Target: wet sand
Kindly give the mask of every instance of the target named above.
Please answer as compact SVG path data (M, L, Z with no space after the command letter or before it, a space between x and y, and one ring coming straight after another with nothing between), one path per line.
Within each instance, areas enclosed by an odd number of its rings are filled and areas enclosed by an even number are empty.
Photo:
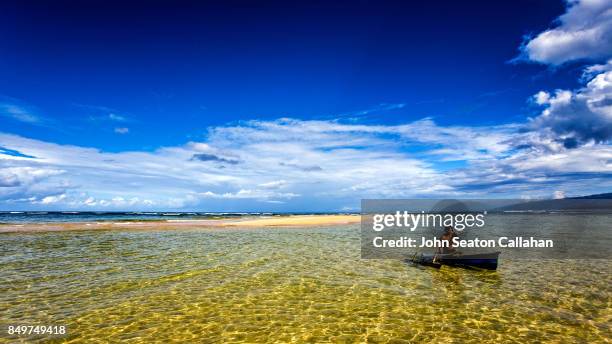
M169 230L183 228L239 227L257 227L328 226L360 223L360 215L291 215L289 216L271 216L236 218L208 219L162 220L144 221L111 221L89 222L56 222L34 223L4 224L0 224L0 233L17 232L36 232L59 231L90 230L110 230L114 229L153 230Z

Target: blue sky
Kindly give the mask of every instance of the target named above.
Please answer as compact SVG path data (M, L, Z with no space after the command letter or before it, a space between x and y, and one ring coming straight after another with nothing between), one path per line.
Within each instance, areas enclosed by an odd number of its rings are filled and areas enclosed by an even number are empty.
M577 1L532 1L411 4L404 2L162 2L2 2L0 11L0 209L126 209L238 211L247 210L296 211L355 210L363 197L548 197L610 191L611 178L612 96L612 28L611 5L604 0Z

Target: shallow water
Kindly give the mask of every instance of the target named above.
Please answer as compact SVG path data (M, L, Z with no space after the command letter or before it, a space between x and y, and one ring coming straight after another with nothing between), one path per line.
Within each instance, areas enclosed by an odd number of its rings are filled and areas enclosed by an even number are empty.
M0 308L1 342L116 342L121 340L129 343L178 341L207 343L224 342L350 342L401 343L428 342L506 343L526 342L593 343L610 341L612 314L612 265L606 261L549 260L543 261L502 260L498 272L484 272L445 267L439 270L409 266L397 260L360 260L360 242L358 225L328 228L223 229L146 232L116 231L0 234ZM61 337L7 337L6 330L8 324L41 325L67 325L68 335Z

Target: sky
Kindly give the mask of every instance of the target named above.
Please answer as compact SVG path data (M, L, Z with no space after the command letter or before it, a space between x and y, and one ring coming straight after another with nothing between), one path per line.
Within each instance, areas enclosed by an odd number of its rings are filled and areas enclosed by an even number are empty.
M177 210L206 211L357 211L362 198L544 198L577 196L612 191L612 2L599 0L414 3L386 1L307 1L303 2L203 1L5 1L0 4L0 210Z

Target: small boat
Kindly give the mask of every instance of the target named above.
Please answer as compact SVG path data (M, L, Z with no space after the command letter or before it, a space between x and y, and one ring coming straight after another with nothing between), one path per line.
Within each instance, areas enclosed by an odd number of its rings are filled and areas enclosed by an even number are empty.
M406 262L437 268L439 268L443 265L455 266L467 268L475 268L491 270L496 270L498 265L498 259L500 252L493 252L489 253L469 254L459 254L455 253L449 254L416 254L411 258L406 260Z

